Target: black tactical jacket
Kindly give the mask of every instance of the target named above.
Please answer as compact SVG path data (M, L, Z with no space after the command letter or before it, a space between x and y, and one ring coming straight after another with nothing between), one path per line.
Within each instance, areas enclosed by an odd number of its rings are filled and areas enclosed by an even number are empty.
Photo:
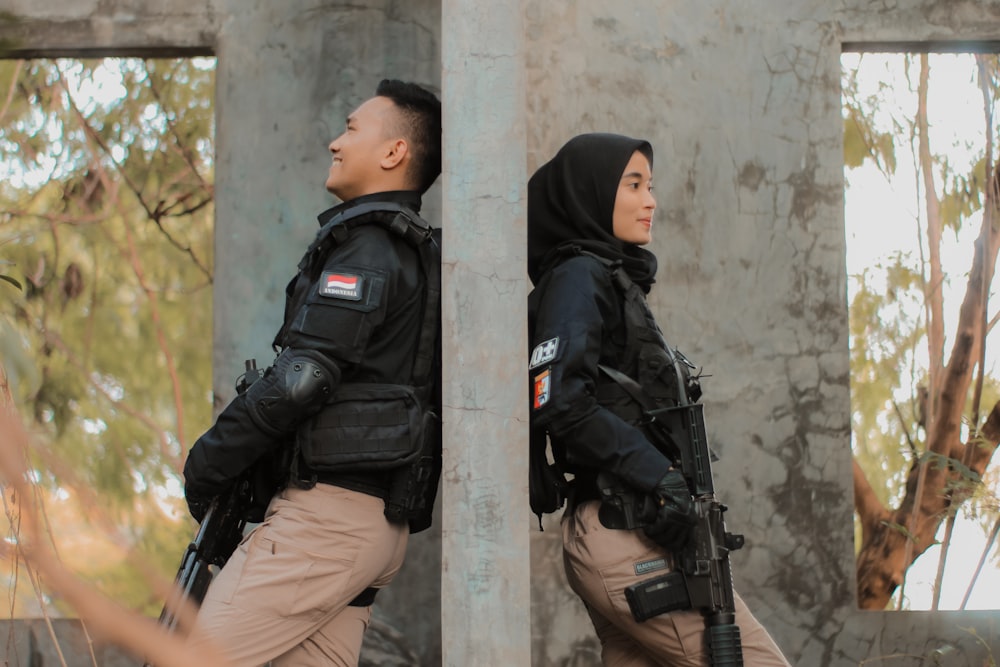
M624 316L624 297L621 289L614 284L609 268L597 258L577 254L546 272L529 296L529 335L532 352L530 366L532 426L547 429L556 459L563 469L576 475L578 480L592 480L598 471L610 472L639 491L650 491L669 469L670 461L647 438L639 428L630 424L608 407L607 392L617 391L599 370L599 364L612 367L633 378L638 376L636 359L626 360L627 334ZM585 494L594 489L577 489Z
M409 384L421 323L425 290L417 249L378 223L381 216L393 217L395 213L374 212L357 219L345 243L317 248L314 242L300 263L299 272L287 286L284 324L274 340L276 349L306 349L321 352L340 368L341 383L356 382ZM287 440L266 436L250 420L242 394L224 409L213 426L193 444L184 469L186 488L207 498L219 493L262 456L288 444ZM361 197L328 210L319 215L320 226L345 209L374 201L392 201L419 212L420 196L414 192L389 192ZM303 423L311 414L301 414Z

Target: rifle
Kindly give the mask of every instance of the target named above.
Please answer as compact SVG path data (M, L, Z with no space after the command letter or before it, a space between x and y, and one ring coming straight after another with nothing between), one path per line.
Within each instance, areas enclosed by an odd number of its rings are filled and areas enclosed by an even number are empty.
M182 558L175 580L175 586L159 617L159 624L172 633L177 627L177 613L185 600L200 605L216 572L224 566L242 539L252 498L252 482L253 468L241 475L232 486L212 501L193 540L189 544ZM263 370L256 368L256 360L246 360L246 372L238 380L236 386L237 394L243 394L252 383L263 377ZM148 662L143 667L152 667Z
M250 482L246 476L241 476L233 486L213 500L202 521L195 537L185 551L176 577L174 590L159 617L159 623L172 633L177 625L177 611L185 599L200 606L215 573L224 566L242 539L246 521L246 508L250 500Z
M634 618L639 622L668 611L691 608L700 610L705 617L712 667L742 667L743 661L740 631L735 622L735 603L729 553L744 546L744 535L727 532L723 515L729 509L716 498L711 467L711 454L706 434L703 406L689 402L679 361L680 352L664 345L676 372L681 406L646 410L646 423L668 443L692 493L698 519L687 545L675 555L677 571L641 582L627 588L625 594Z

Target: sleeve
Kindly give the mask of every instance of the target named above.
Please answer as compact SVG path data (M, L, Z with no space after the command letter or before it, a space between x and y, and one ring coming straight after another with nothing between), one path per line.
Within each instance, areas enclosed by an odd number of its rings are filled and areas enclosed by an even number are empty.
M649 442L642 432L599 404L596 395L605 322L620 320L618 295L602 265L582 259L569 261L553 269L550 276L539 286L541 294L533 295L530 373L531 385L531 418L533 423L545 427L554 441L565 448L567 464L610 471L639 490L651 491L670 467L670 461Z
M293 316L285 340L285 346L316 350L335 360L343 369L362 360L373 331L385 321L387 296L395 286L395 281L401 268L387 231L373 227L359 227L343 245L337 247L326 260L317 281L308 294L304 303Z
M284 339L285 347L269 373L251 387L247 394L237 396L220 414L211 428L194 443L185 462L184 472L186 489L203 496L217 495L260 458L285 443L298 426L322 408L322 397L303 396L302 387L282 369L282 360L310 359L325 368L332 380L329 392L334 391L346 369L362 359L373 330L384 320L387 285L393 277L393 253L385 246L392 242L378 231L359 228L344 244L335 248L324 264L317 281L311 286L302 306L292 316L292 322Z

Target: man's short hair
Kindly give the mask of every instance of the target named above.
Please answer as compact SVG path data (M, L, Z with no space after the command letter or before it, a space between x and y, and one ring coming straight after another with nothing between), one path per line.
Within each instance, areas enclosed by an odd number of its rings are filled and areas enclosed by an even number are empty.
M440 100L432 93L418 85L393 79L384 79L377 86L376 95L390 99L398 109L402 125L391 130L402 135L407 141L413 160L410 174L420 193L426 192L440 173L442 162L442 128Z

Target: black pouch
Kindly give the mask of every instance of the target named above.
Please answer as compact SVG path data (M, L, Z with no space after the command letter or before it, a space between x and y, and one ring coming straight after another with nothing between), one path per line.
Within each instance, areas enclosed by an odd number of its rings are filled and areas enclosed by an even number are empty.
M547 436L543 427L532 427L529 432L529 504L532 512L538 517L540 530L542 529L541 514L557 512L565 503L569 493L569 483L557 464L549 462L547 455Z
M385 516L393 523L408 523L410 533L421 532L432 525L432 515L440 478L442 446L440 417L433 411L426 410L423 417L422 438L419 454L412 462L393 471L392 478L385 500Z
M423 412L413 387L393 384L358 384L342 385L319 413L300 427L296 436L302 459L309 468L318 472L341 472L386 470L409 464L419 455L422 437Z
M642 581L625 589L625 596L634 619L639 623L658 615L678 610L690 609L692 607L683 572L675 571L664 575Z

